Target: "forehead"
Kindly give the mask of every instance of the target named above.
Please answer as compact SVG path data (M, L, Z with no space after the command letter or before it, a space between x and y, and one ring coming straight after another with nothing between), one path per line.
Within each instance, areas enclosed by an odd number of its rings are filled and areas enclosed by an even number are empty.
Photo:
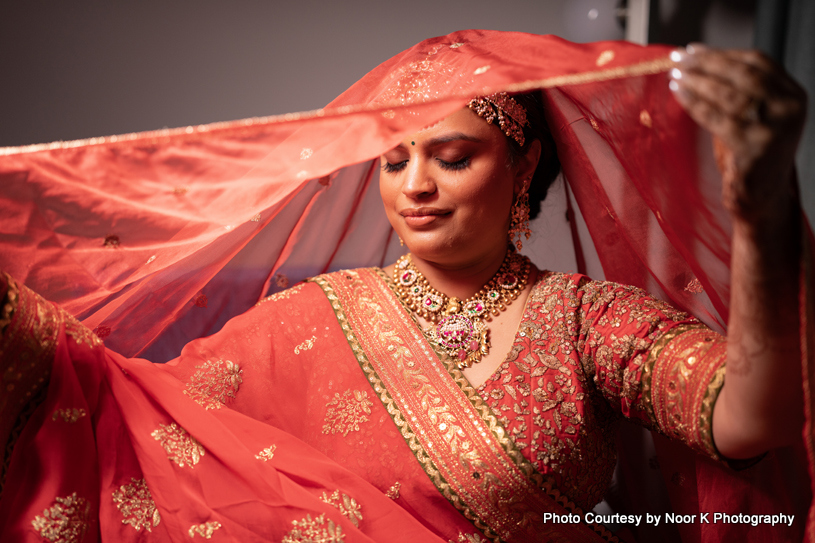
M461 133L484 141L499 142L504 136L498 127L488 123L469 108L465 107L449 115L440 121L408 137L413 141L421 141L433 139L452 133Z

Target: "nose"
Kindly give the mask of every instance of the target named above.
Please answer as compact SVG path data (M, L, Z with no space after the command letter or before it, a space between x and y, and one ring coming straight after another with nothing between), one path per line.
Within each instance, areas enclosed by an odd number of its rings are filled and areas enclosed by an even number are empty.
M401 191L408 197L415 200L420 200L428 197L435 193L437 189L435 182L430 173L425 160L421 158L416 158L408 162Z

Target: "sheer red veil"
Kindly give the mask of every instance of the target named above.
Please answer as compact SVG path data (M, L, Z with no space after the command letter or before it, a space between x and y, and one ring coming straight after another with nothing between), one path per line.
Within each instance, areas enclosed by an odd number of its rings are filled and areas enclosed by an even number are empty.
M326 270L388 264L402 251L384 215L377 188L379 155L410 134L439 120L477 96L499 91L522 92L540 89L569 190L585 223L572 222L578 263L595 250L606 279L639 286L690 312L718 331L725 331L729 294L730 224L720 201L720 181L709 138L684 112L668 90L669 47L613 42L574 44L555 37L472 30L426 40L378 66L324 109L274 117L0 150L0 267L45 297L59 303L102 337L108 347L125 355L163 361L176 356L186 341L211 333L266 295ZM695 482L673 488L674 510L801 514L802 499L783 490L791 474L778 466L792 451L763 461L747 475L735 476L707 460L669 453L662 474L687 473ZM690 525L682 536L698 540L722 535Z

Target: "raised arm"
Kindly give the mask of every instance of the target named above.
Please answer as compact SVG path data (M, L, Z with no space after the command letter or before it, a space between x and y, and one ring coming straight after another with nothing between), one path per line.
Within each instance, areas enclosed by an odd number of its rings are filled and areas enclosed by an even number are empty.
M722 51L694 45L685 52L673 54L678 66L671 74L671 89L690 115L715 136L717 156L724 176L723 201L733 220L730 305L726 379L713 413L713 438L720 453L729 458L748 458L800 439L803 422L803 403L798 299L801 252L801 220L793 161L805 119L806 95L802 88L769 59L756 51Z

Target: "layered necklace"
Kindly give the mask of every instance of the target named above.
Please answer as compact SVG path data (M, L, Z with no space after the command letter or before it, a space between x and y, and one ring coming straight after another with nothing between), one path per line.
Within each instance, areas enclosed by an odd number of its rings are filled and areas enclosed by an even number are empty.
M460 369L468 368L488 354L490 346L488 322L507 308L525 288L529 277L530 263L529 259L516 253L511 247L498 271L475 295L462 301L455 297L449 297L433 288L413 263L410 254L402 256L395 265L393 277L396 295L415 314L431 322L430 339L444 350L453 360Z

